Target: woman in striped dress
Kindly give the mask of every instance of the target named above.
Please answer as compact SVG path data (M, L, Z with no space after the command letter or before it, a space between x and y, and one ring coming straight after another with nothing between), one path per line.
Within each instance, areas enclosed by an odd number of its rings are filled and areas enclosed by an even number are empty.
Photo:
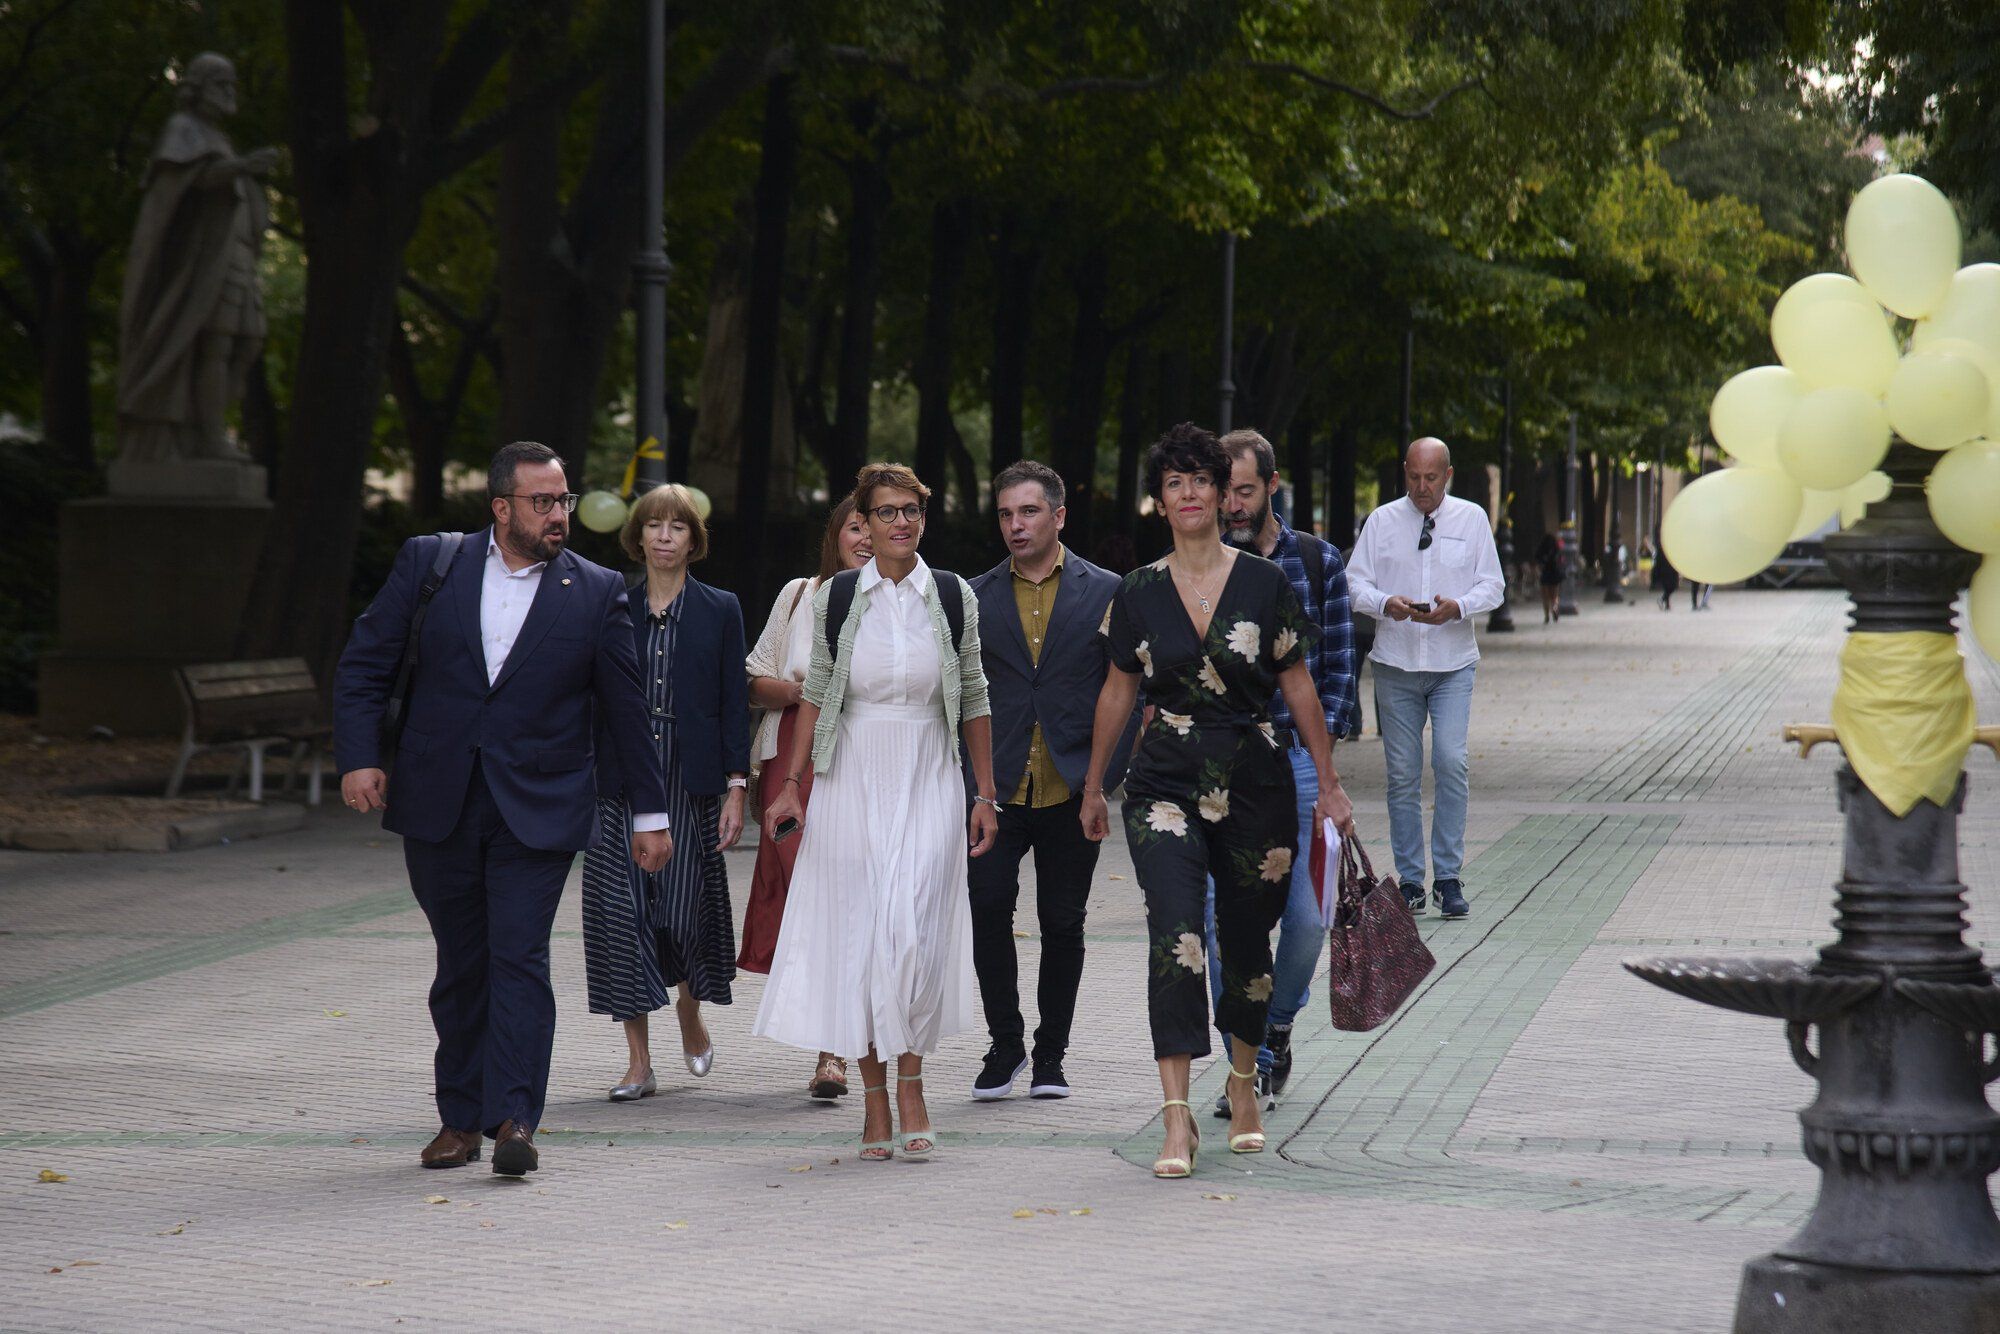
M635 642L653 733L665 769L674 852L661 871L648 875L630 861L624 835L603 838L585 856L583 912L589 1009L621 1021L628 1044L628 1069L608 1094L613 1101L637 1100L658 1090L650 1055L648 1015L666 1004L669 987L678 988L676 1008L685 1063L696 1077L707 1076L715 1053L700 1012L701 1003L730 1004L736 950L723 850L735 844L743 829L750 747L743 625L736 597L689 578L687 566L707 554L706 528L685 487L666 484L638 498L620 535L625 553L645 566L645 577L629 590ZM626 829L630 815L608 744L600 738L599 817L603 830Z

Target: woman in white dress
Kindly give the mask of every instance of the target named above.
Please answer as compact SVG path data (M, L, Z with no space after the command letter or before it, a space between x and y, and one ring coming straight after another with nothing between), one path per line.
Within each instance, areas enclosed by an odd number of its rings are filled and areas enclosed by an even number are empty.
M780 795L765 808L765 838L802 838L755 1033L790 1045L858 1059L865 1098L862 1160L887 1161L895 1151L886 1062L897 1061L896 1117L904 1157L926 1158L936 1144L921 1085L923 1056L971 1024L974 989L966 857L985 854L998 832L987 687L980 663L976 603L963 579L929 569L917 554L929 490L902 464L869 464L858 475L854 502L868 523L874 556L864 567L823 582L815 593L812 656ZM960 728L977 791L968 817L958 754ZM809 768L816 778L808 823L796 793Z

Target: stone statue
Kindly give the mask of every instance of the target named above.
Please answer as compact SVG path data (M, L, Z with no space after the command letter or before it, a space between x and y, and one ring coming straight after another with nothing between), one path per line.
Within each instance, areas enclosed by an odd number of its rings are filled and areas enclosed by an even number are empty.
M177 491L176 477L250 462L229 438L225 419L262 347L266 331L258 264L269 209L260 179L278 163L278 150L264 147L237 157L220 123L237 111L235 66L221 54L203 53L190 62L178 84L179 107L167 121L143 177L144 194L123 278L118 399L120 455L112 474L113 491Z

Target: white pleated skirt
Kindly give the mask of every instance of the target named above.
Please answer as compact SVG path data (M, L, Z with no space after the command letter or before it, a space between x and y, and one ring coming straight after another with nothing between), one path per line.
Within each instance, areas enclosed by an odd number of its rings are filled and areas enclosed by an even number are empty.
M972 1023L974 980L968 888L965 790L940 708L850 701L844 707L829 771L815 780L769 978L753 1032L795 1047L849 1057L927 1054Z

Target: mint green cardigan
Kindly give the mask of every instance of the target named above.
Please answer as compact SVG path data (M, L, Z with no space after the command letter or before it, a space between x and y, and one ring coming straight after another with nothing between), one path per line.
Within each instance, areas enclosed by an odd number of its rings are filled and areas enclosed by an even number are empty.
M926 567L931 575L926 599L940 656L944 710L956 758L959 753L959 730L963 722L990 715L991 710L980 650L977 601L967 582L955 574ZM842 626L835 655L829 656L826 640L826 624L831 580L822 582L813 597L814 629L807 677L802 689L803 698L821 710L813 735L812 761L814 774L826 774L833 752L846 695L855 638L873 591L856 588L854 601ZM955 579L960 584L964 619L963 644L954 652L937 587L939 579Z

